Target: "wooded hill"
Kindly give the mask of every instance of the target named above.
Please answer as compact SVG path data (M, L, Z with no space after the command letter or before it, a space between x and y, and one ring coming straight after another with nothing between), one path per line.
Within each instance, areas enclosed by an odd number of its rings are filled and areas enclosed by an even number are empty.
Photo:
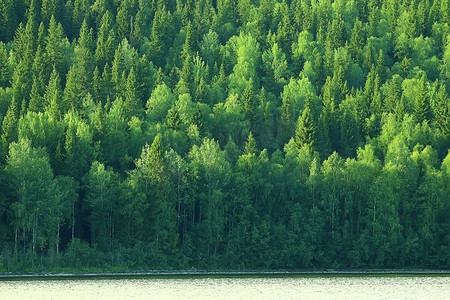
M204 268L209 269L395 268L400 267L450 268L450 0L439 0L47 0L0 0L0 270L105 268L110 269Z

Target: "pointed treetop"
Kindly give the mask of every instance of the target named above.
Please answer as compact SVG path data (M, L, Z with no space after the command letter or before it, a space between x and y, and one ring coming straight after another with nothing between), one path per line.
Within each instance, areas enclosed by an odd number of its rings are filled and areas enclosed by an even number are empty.
M244 154L256 154L257 150L257 145L255 140L251 131L250 131L248 136L247 141L245 145L244 152Z

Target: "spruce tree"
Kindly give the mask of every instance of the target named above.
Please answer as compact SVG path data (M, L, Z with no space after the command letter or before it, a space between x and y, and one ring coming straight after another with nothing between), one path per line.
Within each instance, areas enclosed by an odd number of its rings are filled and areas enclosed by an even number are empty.
M28 106L28 110L34 112L43 112L44 105L43 100L43 98L40 92L39 83L39 81L36 76L33 76L33 82L31 91L30 96L30 101Z
M51 17L50 21L46 43L45 56L46 54L46 66L50 69L54 66L60 77L64 75L66 72L65 60L64 55L64 44L63 44L65 36L63 30L62 25L56 21L55 17Z
M2 133L1 137L4 149L4 153L9 153L9 144L13 142L17 141L17 129L19 114L17 103L16 99L13 97L12 101L4 118L2 124Z
M250 131L248 136L247 141L244 148L244 152L242 152L246 155L256 155L257 153L257 145L255 139L254 139L252 131Z
M314 103L311 95L308 95L306 99L306 103L301 115L298 120L296 129L295 134L295 141L299 149L305 146L312 148L313 150L316 146L316 140L317 124Z
M450 137L450 103L448 95L445 86L442 82L439 87L436 99L434 113L435 117L435 121L438 127L445 136Z
M11 78L8 61L8 56L4 42L0 42L0 88L4 88L8 86L9 86Z
M128 76L126 84L125 96L124 103L124 110L125 116L131 118L131 116L140 115L143 111L143 107L142 103L136 94L137 88L136 78L135 73L133 68L132 68Z
M54 67L52 74L51 73L49 82L46 89L44 96L44 102L46 107L46 111L53 120L60 120L61 116L61 112L67 107L62 101L63 100L62 95L60 78L58 73Z
M425 75L422 75L418 83L417 92L415 96L414 111L414 117L417 123L422 123L431 119L431 110L430 106L428 88L426 83L426 79Z

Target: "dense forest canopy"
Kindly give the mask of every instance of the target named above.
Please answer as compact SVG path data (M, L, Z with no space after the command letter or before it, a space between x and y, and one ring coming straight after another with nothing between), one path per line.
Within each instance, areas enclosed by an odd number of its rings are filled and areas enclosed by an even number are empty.
M64 0L0 0L0 270L83 268L129 269L174 268L264 269L337 268L450 267L450 0Z

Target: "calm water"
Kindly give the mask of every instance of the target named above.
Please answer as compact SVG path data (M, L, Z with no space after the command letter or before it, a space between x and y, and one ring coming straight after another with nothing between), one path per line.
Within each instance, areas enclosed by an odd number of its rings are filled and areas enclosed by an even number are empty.
M97 299L229 299L391 299L450 299L450 277L403 277L303 277L281 278L204 278L182 279L138 279L84 280L0 281L0 299Z

